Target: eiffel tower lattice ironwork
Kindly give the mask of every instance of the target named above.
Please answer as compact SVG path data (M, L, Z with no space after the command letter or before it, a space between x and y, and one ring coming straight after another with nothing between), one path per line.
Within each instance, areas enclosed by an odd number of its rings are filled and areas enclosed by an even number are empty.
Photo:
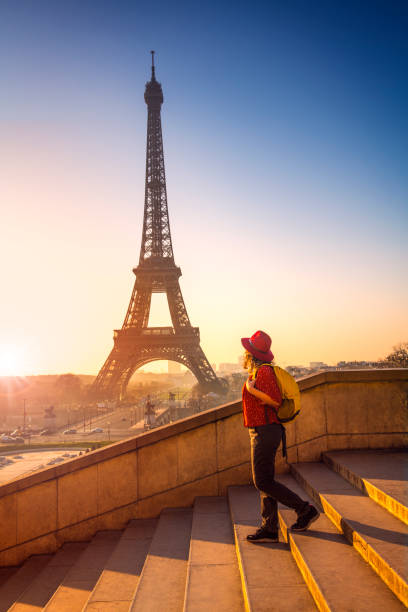
M156 360L172 360L184 365L193 373L204 390L223 391L223 384L215 374L200 345L199 328L191 326L179 284L180 268L175 265L169 222L161 124L162 86L155 78L154 53L152 51L152 79L146 83L144 98L148 108L145 192L143 231L139 264L133 271L136 278L128 309L121 330L114 330L114 346L90 389L92 397L117 399L122 398L132 374L143 365ZM173 327L148 327L152 293L166 293Z

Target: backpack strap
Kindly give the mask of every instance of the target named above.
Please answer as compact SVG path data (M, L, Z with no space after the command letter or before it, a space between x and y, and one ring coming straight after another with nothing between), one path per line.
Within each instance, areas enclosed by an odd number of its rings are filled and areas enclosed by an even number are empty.
M266 424L270 423L269 419L268 408L272 409L276 416L279 422L281 428L282 434L282 454L284 458L287 458L286 429L282 423L293 419L285 419L281 421L279 418L277 409L273 405L267 406L266 403L264 407ZM266 365L272 368L275 374L274 366L270 363L262 363L256 371L254 378L256 382L256 378L259 368ZM298 415L298 411L294 416Z
M281 423L286 423L292 421L300 412L300 410L298 410L289 418L285 418L279 419Z
M268 407L265 403L264 407L264 411L266 424L270 424L268 411ZM271 407L272 409L272 406Z
M287 457L286 435L286 430L283 424L281 422L282 436L282 453L283 457Z
M279 417L278 417L276 408L274 406L265 404L264 407L264 411L266 424L270 424L269 414L268 412L268 408L272 409L279 421ZM256 383L256 379L259 369L264 365L271 367L274 372L274 367L271 363L267 362L263 362L257 369L255 373L254 379Z

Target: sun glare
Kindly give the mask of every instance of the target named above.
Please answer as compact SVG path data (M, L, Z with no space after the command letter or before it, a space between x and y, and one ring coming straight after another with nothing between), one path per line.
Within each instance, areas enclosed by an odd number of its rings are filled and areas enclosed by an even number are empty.
M20 373L19 371L21 368L21 350L14 346L6 346L2 345L4 346L0 346L0 376L16 376Z

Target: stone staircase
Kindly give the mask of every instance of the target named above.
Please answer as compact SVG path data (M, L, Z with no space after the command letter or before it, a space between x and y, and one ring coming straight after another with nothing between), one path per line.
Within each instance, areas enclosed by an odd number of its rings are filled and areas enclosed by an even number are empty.
M44 610L48 612L103 611L171 612L246 611L257 612L311 610L390 612L404 609L408 602L407 570L408 560L407 518L408 494L406 486L407 455L402 452L376 451L335 451L323 453L323 462L293 464L290 473L277 478L300 495L318 505L322 514L307 532L291 533L290 526L295 520L294 512L284 507L279 508L281 535L279 544L249 544L245 537L259 525L259 495L252 486L229 487L227 497L197 497L192 508L166 508L157 519L139 519L130 521L125 531L101 531L88 543L66 543L55 555L33 555L19 568L0 568L0 611L29 612Z

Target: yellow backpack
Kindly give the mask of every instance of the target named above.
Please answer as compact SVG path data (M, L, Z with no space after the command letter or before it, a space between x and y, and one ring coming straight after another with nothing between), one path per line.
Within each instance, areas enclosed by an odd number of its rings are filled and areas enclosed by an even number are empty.
M295 419L300 414L300 391L297 383L293 377L285 370L277 366L267 363L263 364L264 365L268 365L273 368L282 397L283 400L278 409L274 409L280 423L286 423Z

